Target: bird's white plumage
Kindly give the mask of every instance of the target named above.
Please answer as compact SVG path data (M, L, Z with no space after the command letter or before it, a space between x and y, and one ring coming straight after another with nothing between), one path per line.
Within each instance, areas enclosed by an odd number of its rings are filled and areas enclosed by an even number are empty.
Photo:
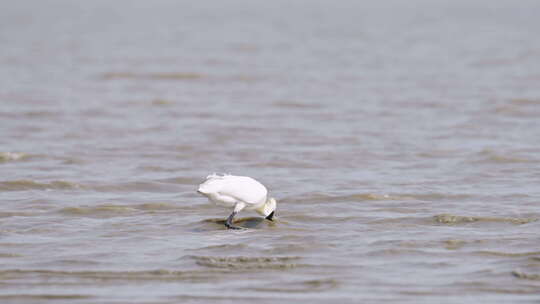
M214 203L227 206L234 206L239 203L244 203L246 209L257 209L262 207L267 201L267 190L265 186L251 177L228 175L220 175L212 174L207 177L206 181L199 185L198 191L209 198Z
M265 186L251 177L228 175L222 175L210 174L203 183L199 185L198 192L204 195L211 201L217 204L227 206L234 207L233 211L225 222L225 226L231 229L242 229L233 225L233 220L235 215L244 209L253 210L264 216L268 220L273 221L277 203L274 198L267 198L268 191Z

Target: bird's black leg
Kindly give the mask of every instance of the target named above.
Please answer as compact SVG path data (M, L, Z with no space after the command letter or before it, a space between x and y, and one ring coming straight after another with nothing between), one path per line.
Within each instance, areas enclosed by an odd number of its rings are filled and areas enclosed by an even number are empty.
M235 211L233 211L230 215L226 221L225 226L230 229L243 229L240 227L234 226L233 224L233 220L234 216L238 213Z

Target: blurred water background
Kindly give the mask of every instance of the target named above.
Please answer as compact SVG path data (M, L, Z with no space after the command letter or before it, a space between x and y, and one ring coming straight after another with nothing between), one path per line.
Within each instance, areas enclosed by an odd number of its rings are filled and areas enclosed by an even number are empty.
M540 1L309 1L305 0L281 1L109 1L0 1L0 303L330 303L537 303L540 299L540 17ZM252 176L264 183L278 200L277 223L256 222L255 213L240 213L240 223L255 222L251 229L228 232L220 222L230 211L213 206L195 192L197 185L212 171Z

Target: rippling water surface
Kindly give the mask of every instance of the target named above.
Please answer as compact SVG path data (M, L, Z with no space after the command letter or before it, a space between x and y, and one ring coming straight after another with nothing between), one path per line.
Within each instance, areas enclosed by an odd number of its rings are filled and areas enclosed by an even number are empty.
M0 12L0 303L323 303L537 303L540 299L540 21L539 1L387 1L384 5L369 1L61 1L5 1ZM240 214L238 223L251 229L230 232L222 225L230 210L217 208L195 193L196 186L212 171L252 176L264 183L278 200L277 221L271 224L246 211Z

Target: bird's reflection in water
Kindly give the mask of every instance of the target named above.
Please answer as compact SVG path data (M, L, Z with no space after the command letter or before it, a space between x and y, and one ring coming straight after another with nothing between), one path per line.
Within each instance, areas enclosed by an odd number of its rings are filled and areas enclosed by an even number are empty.
M261 217L247 217L245 218L241 218L234 220L234 224L241 228L252 229L259 229L265 227L265 221L267 225L271 225L274 223L265 219ZM225 227L224 225L226 220L222 219L207 219L202 222L207 224L209 223L219 225L223 227ZM207 229L203 229L201 230L205 230Z
M266 221L267 222L264 218L258 217L251 217L247 218L243 218L236 221L237 225L244 228L256 228L261 225L261 223Z

